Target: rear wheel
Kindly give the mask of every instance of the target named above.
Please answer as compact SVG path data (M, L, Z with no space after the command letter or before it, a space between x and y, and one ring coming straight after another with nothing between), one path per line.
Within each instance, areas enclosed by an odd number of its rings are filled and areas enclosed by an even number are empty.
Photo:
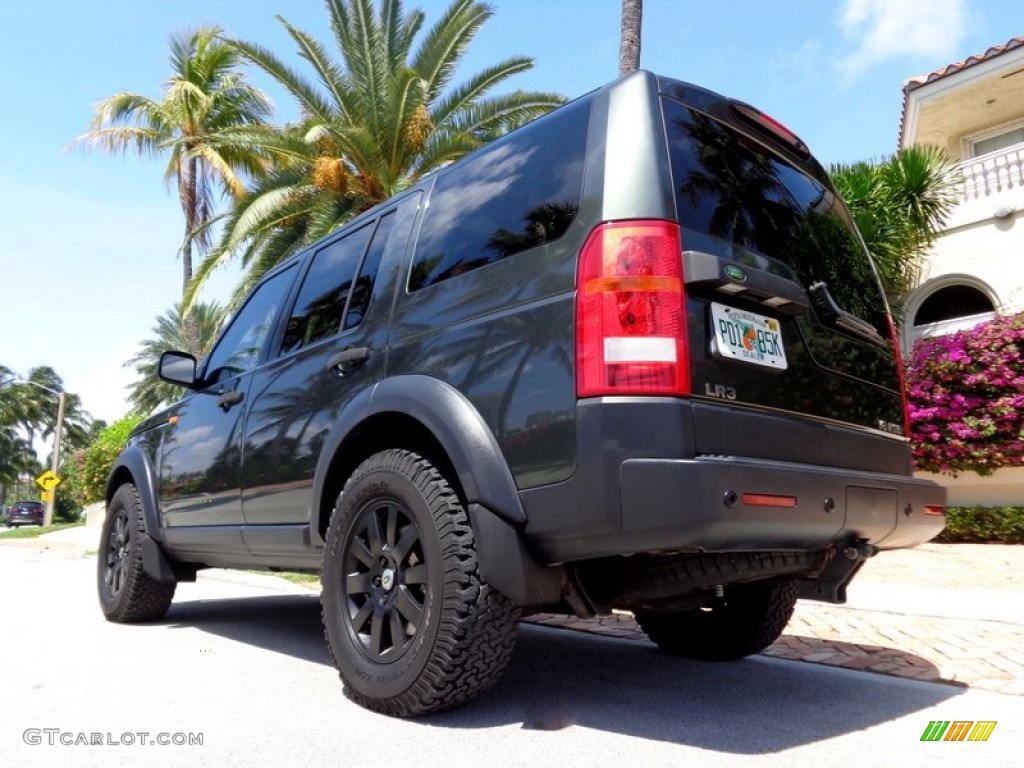
M778 639L792 615L797 598L797 587L794 579L768 584L749 584L727 587L725 596L708 607L675 612L636 612L636 619L646 634L663 651L674 655L706 660L734 660L762 651Z
M111 499L101 532L100 549L98 556L98 592L101 609L108 620L118 622L136 622L159 619L166 613L172 601L176 586L176 582L166 583L155 581L144 570L141 538L145 531L141 502L135 486L124 483Z
M504 595L492 589L479 575L474 535L465 510L450 484L428 460L406 450L388 450L372 456L356 469L341 493L328 530L322 581L323 620L328 645L350 698L369 709L389 715L408 716L443 710L463 704L491 686L504 670L513 649L519 611Z

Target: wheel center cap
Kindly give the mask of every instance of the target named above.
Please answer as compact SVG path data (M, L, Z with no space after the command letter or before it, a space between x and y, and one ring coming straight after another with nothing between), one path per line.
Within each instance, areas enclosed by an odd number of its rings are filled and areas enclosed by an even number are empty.
M395 583L395 570L388 568L383 571L381 578L381 585L385 590L390 591L393 587Z

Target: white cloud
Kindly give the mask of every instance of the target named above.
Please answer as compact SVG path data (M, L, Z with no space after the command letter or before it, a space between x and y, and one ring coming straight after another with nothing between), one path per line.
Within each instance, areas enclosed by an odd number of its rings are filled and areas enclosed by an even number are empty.
M65 383L68 389L81 397L83 408L95 418L99 418L111 423L126 415L130 407L126 388L138 378L134 370L123 366L123 362L134 355L138 350L139 340L126 344L105 359L99 360L91 367L81 372L75 370Z
M845 0L841 13L840 24L846 36L855 43L857 49L839 61L840 70L847 75L856 76L885 59L908 57L923 57L939 66L949 62L956 54L964 33L966 0Z

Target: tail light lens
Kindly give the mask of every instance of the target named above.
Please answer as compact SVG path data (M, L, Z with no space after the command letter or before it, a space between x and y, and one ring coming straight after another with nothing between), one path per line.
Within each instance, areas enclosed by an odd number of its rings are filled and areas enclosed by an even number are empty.
M657 219L602 224L593 231L583 248L578 266L577 325L577 390L579 398L606 395L690 395L690 386L680 236L678 224Z

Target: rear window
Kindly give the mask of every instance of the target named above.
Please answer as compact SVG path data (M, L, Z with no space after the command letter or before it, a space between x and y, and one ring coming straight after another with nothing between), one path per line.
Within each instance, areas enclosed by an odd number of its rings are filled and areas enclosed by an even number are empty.
M663 106L670 151L677 214L684 231L683 248L712 250L731 259L799 282L805 289L815 282L826 281L829 291L841 308L869 322L883 338L889 335L886 310L873 269L845 208L834 192L755 141L717 119L665 98ZM720 244L701 245L703 235L725 243L730 253L722 254Z
M415 291L557 239L564 235L579 209L590 102L584 98L559 109L493 143L440 174L431 193L418 240L416 254L409 280L409 291Z

